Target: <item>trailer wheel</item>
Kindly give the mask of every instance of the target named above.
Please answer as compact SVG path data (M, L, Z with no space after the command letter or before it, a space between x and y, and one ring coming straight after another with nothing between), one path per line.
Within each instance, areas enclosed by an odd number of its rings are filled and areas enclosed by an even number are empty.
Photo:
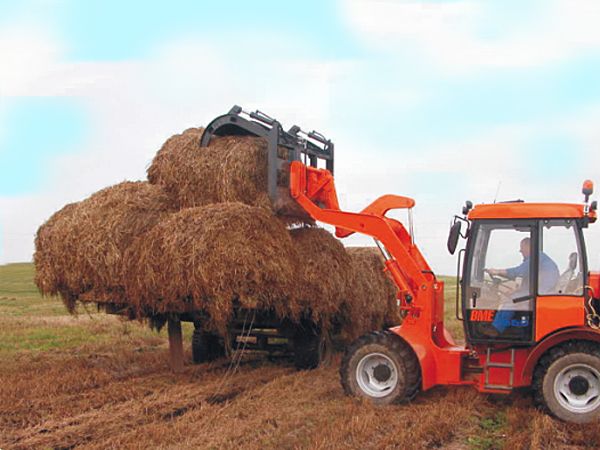
M592 343L580 342L576 342L554 348L541 358L534 373L533 385L535 400L537 404L559 419L569 422L578 423L587 423L600 418L600 348Z
M312 327L300 327L296 332L293 339L294 355L294 363L297 370L309 370L328 365L331 361L332 355L332 345L328 334L322 333L318 330Z
M192 359L195 364L212 361L225 355L225 348L219 336L205 332L199 328L195 328L192 337Z
M388 331L378 331L360 337L348 348L343 358L340 370L341 383L346 394L358 397L367 398L375 404L382 405L398 402L407 402L412 400L419 390L421 383L421 377L419 363L411 348L396 335Z

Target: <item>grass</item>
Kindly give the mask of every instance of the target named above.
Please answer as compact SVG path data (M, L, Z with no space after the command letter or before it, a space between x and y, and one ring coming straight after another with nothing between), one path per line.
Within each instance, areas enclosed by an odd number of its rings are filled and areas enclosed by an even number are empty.
M444 283L444 295L445 301L444 322L446 327L457 342L464 343L464 335L463 322L456 318L456 296L457 288L456 277L444 276L438 276Z
M0 266L0 315L5 316L14 317L25 316L29 317L33 316L44 317L65 314L65 310L61 303L53 299L42 299L33 281L34 275L34 268L32 264L28 263L19 263Z
M226 360L196 366L188 364L182 374L172 374L167 365L167 340L164 332L159 334L136 322L129 322L90 309L70 317L58 299L40 297L33 283L32 264L0 265L0 448L239 448L393 448L406 449L439 448L462 450L600 448L600 431L596 425L586 426L565 425L535 410L528 396L516 393L501 401L492 400L470 388L439 387L420 394L413 403L381 408L344 396L337 375L339 356L333 366L307 372L297 372L286 362L272 363L262 356L247 354L235 365ZM445 283L446 325L458 342L462 339L462 323L455 318L455 280L451 277L441 277Z
M492 417L485 417L480 420L478 425L479 429L477 435L469 437L467 440L470 445L470 447L476 450L498 450L504 447L508 423L507 422L506 411L499 411L494 413Z
M69 315L59 299L40 295L33 281L34 275L34 265L27 263L0 265L0 315L2 322L0 329L0 357L23 352L44 352L62 350L68 350L95 343L109 343L124 339L147 339L151 342L156 342L157 335L140 324L124 322L120 318L99 313L92 307L80 308L75 316Z

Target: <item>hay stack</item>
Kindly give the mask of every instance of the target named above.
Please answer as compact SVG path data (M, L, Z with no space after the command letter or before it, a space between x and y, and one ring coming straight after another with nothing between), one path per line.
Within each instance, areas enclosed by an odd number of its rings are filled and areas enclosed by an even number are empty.
M68 205L55 214L37 231L35 256L36 282L43 294L60 295L71 312L77 302L114 303L124 305L139 318L158 319L168 313L200 312L206 316L205 325L224 334L235 305L245 308L272 309L278 317L296 321L303 317L312 319L326 329L338 323L347 337L352 337L399 322L394 285L382 271L382 260L375 249L353 248L346 251L340 242L324 229L308 226L288 230L278 212L300 210L300 206L288 197L290 204L272 205L267 194L267 166L266 143L262 139L245 136L215 137L208 148L198 147L203 128L192 128L166 141L148 169L148 182L125 182L98 192L82 202Z
M351 286L349 295L341 308L340 320L342 327L342 334L347 339L353 339L370 331L377 330L401 323L396 300L397 289L393 283L383 271L384 267L383 259L378 249L371 247L350 247L346 249L350 257L352 265L352 274L348 279Z
M223 202L240 202L256 206L269 206L269 200L267 194L267 167L266 144L264 140L252 137L233 136L214 138L208 148L201 148L199 144L204 128L191 128L169 138L158 152L147 171L149 181L153 184L161 184L180 208L188 208Z
M352 274L352 261L341 242L324 229L315 227L302 227L290 231L295 248L298 255L298 271L297 284L299 303L303 312L316 322L327 328L335 313L339 313L342 303L350 295L349 286Z
M287 230L284 225L265 209L237 203L223 203L185 209L167 218L135 242L128 251L125 260L125 272L128 298L143 316L166 312L203 311L209 316L208 326L223 333L233 310L233 300L238 300L242 307L267 309L273 308L280 317L298 318L299 314L298 303L291 296L294 291L295 265L295 250Z
M68 205L55 214L40 227L36 235L34 261L36 269L36 283L41 292L46 295L60 294L69 310L73 312L76 301L105 302L125 302L122 273L122 259L124 252L136 236L146 232L171 212L172 207L167 196L160 187L144 182L125 182L102 190L81 202Z
M147 171L148 179L151 183L162 185L180 209L224 202L240 202L250 205L272 209L290 223L304 222L313 223L306 213L290 196L286 178L282 177L282 185L278 187L278 204L272 204L267 192L267 145L265 139L249 136L237 136L213 137L208 147L201 148L199 144L204 128L190 128L181 134L175 135L168 139L156 155ZM287 153L286 149L281 148L282 154Z

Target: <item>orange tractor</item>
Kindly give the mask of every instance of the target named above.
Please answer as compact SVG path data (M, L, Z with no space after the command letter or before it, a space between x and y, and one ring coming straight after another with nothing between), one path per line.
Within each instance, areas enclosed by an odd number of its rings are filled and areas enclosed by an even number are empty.
M210 124L203 139L206 144L212 135L249 134L267 138L269 159L269 190L275 202L283 187L313 220L333 225L340 239L359 232L372 237L385 258L385 269L398 288L398 302L403 318L402 325L361 336L345 352L340 371L342 387L349 394L366 398L378 404L410 400L420 391L439 385L471 385L484 393L505 394L517 388L531 387L537 404L561 420L582 423L600 418L600 273L589 273L583 231L597 219L597 202L588 203L594 186L587 180L583 188L585 203L577 204L511 202L475 205L467 201L461 216L455 216L448 240L448 249L453 254L461 237L466 240L465 248L458 253L458 269L462 274L456 300L456 315L464 324L466 345L457 345L444 325L444 283L436 277L414 242L411 210L416 203L412 199L395 195L383 195L357 214L340 210L333 179L333 145L319 133L306 133L296 126L284 132L279 122L259 112L248 114L236 107ZM401 222L385 216L393 209L409 210L410 233ZM318 168L321 156L326 158L326 168Z

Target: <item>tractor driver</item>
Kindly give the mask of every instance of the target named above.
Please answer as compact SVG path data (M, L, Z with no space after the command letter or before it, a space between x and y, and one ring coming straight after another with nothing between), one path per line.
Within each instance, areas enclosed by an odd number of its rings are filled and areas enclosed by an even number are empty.
M520 252L523 257L523 262L518 266L505 269L485 269L492 276L499 276L513 280L517 278L522 278L522 283L519 289L513 294L512 298L517 298L529 294L529 274L531 247L531 240L527 237L520 242ZM559 269L555 262L544 252L540 252L539 257L539 292L542 294L552 292L559 278Z
M520 287L513 292L511 296L511 302L505 305L501 305L499 309L504 309L519 310L526 306L529 310L529 302L525 300L521 306L517 306L512 303L513 299L524 297L530 295L529 276L531 249L531 242L530 238L524 238L520 243L520 252L523 257L523 262L519 265L511 268L503 269L486 269L486 272L492 276L500 276L512 280L518 278L522 279ZM559 269L555 262L544 252L539 252L539 275L538 282L540 294L547 294L553 291L559 279ZM494 320L493 325L499 332L503 332L510 324L510 320L513 314L512 311L498 311Z

